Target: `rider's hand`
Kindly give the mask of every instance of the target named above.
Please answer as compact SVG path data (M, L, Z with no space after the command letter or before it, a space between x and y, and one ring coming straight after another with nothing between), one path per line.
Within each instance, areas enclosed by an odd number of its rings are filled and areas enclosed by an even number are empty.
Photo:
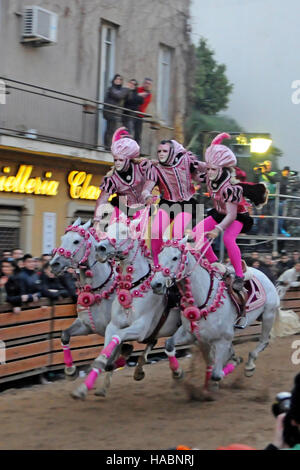
M207 232L206 236L211 239L213 239L217 238L220 232L216 229L214 229L212 230L208 232Z
M145 204L146 202L146 206L150 206L154 201L153 202L153 198L152 196L148 196L146 199Z

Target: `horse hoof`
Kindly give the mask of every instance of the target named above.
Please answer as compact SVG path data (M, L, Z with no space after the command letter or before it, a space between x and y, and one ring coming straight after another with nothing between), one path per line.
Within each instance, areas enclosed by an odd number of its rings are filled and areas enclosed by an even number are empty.
M88 390L87 386L83 383L75 390L71 393L72 398L77 399L85 400L86 396L87 396Z
M232 362L236 367L240 364L243 363L244 359L243 361L243 357L239 356L234 356L236 357L232 357L229 362Z
M247 377L252 377L255 371L255 368L251 369L245 369L244 371L244 375Z
M181 369L179 369L175 371L172 371L172 376L174 380L182 380L184 377L184 371Z
M142 370L141 372L135 373L134 376L134 380L136 381L140 381L144 379L145 375L145 374Z
M211 379L213 382L220 382L222 378L223 377L216 374L212 374Z
M69 367L65 367L64 371L65 377L66 379L71 381L76 379L78 376L78 371L76 366L73 366Z
M97 396L102 397L106 397L106 390L104 389L99 389L95 391L94 395Z

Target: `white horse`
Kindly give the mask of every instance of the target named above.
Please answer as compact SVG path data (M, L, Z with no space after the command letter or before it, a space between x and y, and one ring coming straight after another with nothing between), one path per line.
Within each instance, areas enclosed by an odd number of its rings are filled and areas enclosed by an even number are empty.
M93 369L85 381L71 394L75 398L85 399L88 391L92 389L98 375L104 371L108 360L116 355L116 347L126 341L135 341L142 342L149 337L165 337L173 335L180 323L180 313L178 308L172 309L162 326L160 322L166 307L166 298L153 293L150 283L153 275L145 242L133 236L133 228L139 223L138 219L130 224L119 222L112 223L107 230L108 238L98 243L97 254L99 260L105 262L112 257L119 259L119 283L117 294L112 304L111 321L106 327L104 348L93 364ZM153 345L150 343L148 350Z
M175 355L175 346L187 343L195 342L199 345L207 366L205 386L207 387L210 378L215 381L221 380L227 373L231 372L237 363L237 359L234 354L232 343L234 336L237 317L237 311L220 276L213 274L207 261L203 263L206 268L201 265L193 254L186 247L186 238L180 241L168 242L163 248L159 256L159 262L162 267L160 271L156 272L151 284L154 291L158 294L164 294L168 285L173 282L177 284L183 295L182 308L182 325L173 336L166 341L166 351L168 355L172 371L180 372L180 368ZM258 344L250 353L245 368L245 374L249 376L253 375L255 368L255 362L260 352L268 346L271 329L279 308L279 298L275 287L265 274L258 270L250 268L252 272L262 285L266 294L265 304L247 314L249 326L261 316L262 320L262 328Z
M77 369L73 362L70 347L70 338L73 336L81 336L95 333L104 337L106 328L111 318L111 308L113 300L115 296L116 280L115 281L116 274L111 262L99 263L96 259L96 247L98 238L94 231L90 228L91 220L81 226L81 221L79 217L73 225L69 226L62 238L61 246L53 251L56 253L50 262L51 268L54 274L59 275L69 267L80 267L80 282L81 292L78 297L78 307L77 305L78 316L71 326L62 332L61 337L65 363L65 374L67 378L74 379L77 377ZM97 395L105 396L106 391L110 384L111 373L106 375L105 385L96 392ZM122 355L127 358L130 354L132 350L132 345L124 345ZM124 360L119 361L121 365Z

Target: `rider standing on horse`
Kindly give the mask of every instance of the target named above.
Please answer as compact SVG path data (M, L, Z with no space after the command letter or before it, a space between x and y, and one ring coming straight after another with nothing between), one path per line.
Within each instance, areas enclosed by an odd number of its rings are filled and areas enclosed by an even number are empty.
M195 192L193 181L196 178L198 170L205 171L205 164L198 161L196 156L189 152L179 143L175 140L162 140L159 145L157 152L158 160L151 160L152 165L148 170L148 178L153 181L152 188L158 186L161 197L160 201L158 205L159 209L155 216L152 226L151 237L151 245L154 265L158 265L158 255L162 245L163 233L174 219L172 234L173 238L181 239L184 235L184 230L191 221L193 210L195 211L196 200L192 199Z
M213 200L214 208L209 211L209 216L199 223L193 230L195 234L198 247L203 251L208 242L207 238L212 239L218 237L220 233L223 233L223 239L230 259L235 271L235 279L233 283L233 288L237 291L242 291L244 283L244 276L242 266L241 252L236 242L236 238L241 232L246 233L252 228L253 220L249 214L248 209L249 203L246 202L245 197L251 200L256 206L266 203L268 191L263 184L241 183L236 177L234 168L237 164L236 158L233 152L226 146L220 144L224 138L230 138L229 134L223 133L215 137L211 144L207 149L205 154L206 170L200 177L206 183L210 196ZM210 245L206 251L206 257L209 262L218 266L217 257ZM206 231L206 236L203 236Z
M114 160L114 166L106 175L100 187L101 193L96 203L94 218L95 223L100 223L105 211L106 204L111 196L115 194L118 196L110 201L115 208L113 213L117 218L120 214L120 208L127 216L130 209L135 212L146 204L152 200L151 192L148 188L153 186L152 181L147 181L147 171L151 162L146 159L138 158L140 154L140 148L136 141L131 138L125 128L121 127L113 135L111 150Z

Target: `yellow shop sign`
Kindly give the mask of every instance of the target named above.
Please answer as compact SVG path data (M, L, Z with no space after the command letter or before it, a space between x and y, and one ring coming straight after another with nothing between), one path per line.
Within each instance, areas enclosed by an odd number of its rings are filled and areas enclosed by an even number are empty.
M68 182L70 186L70 195L72 199L78 199L97 200L101 192L100 188L89 184L94 176L83 171L71 171L68 176Z
M34 166L28 165L20 165L17 174L14 176L9 175L10 171L11 171L10 167L4 167L2 170L4 174L2 177L0 174L0 191L6 192L21 193L40 195L53 196L57 195L58 191L59 182L53 180L43 179L40 177L30 177ZM45 175L46 178L52 178L52 172L46 172Z

